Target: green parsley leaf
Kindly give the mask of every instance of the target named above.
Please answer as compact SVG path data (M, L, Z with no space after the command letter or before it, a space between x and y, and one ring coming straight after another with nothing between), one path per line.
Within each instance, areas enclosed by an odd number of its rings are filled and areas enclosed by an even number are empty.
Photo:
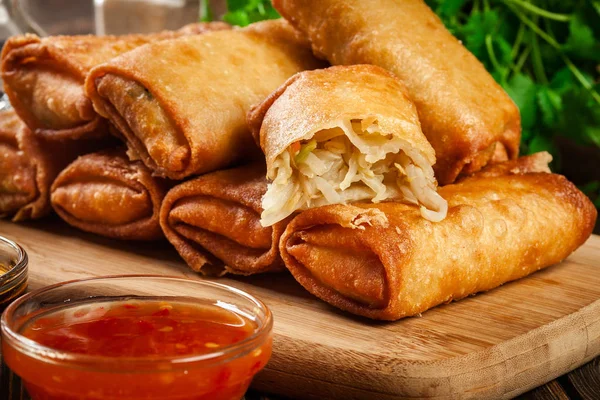
M443 18L453 17L457 16L457 15L466 2L466 0L446 0L440 2L439 6L435 10L438 15Z
M485 40L488 34L493 35L499 23L499 16L497 11L487 11L481 12L477 11L472 13L466 24L460 29L460 34L463 38L464 44L474 55L480 59L486 57L487 53Z
M578 58L595 60L600 61L600 43L595 40L592 29L588 26L580 15L576 14L571 19L569 23L569 35L567 40L563 47L566 53Z
M530 77L523 74L515 74L509 81L505 89L510 96L519 108L521 113L522 127L525 129L530 129L535 126L537 119L537 87Z
M575 78L571 72L566 66L554 74L549 86L553 90L562 95L576 84Z
M562 95L563 108L557 128L559 134L566 136L583 145L595 145L600 147L600 139L598 131L600 124L600 108L595 102L588 90L577 86L573 86Z
M249 15L246 11L237 9L239 10L230 11L223 16L223 20L228 23L232 25L241 26L246 26L251 23Z
M227 0L227 8L229 12L233 12L241 10L245 10L247 8L251 8L255 6L256 1L254 0Z
M547 86L541 86L537 92L537 101L544 125L549 128L553 128L558 121L558 113L560 113L562 109L562 99L560 95L549 87Z
M279 14L273 7L270 0L227 0L228 12L223 17L224 21L237 26L246 26L252 23L264 20L281 18Z

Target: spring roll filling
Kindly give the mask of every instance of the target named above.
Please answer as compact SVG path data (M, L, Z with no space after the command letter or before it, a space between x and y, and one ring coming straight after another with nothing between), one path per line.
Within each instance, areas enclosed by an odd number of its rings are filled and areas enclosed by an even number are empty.
M268 178L272 180L262 201L263 212L261 216L261 225L269 226L287 217L295 211L331 204L368 200L379 202L398 197L410 203L419 205L424 218L437 222L445 218L447 211L447 202L438 194L433 169L420 151L401 138L382 132L376 120L372 119L344 120L336 127L319 131L310 138L294 143L276 158Z
M125 134L128 141L139 155L147 155L155 168L159 171L163 169L179 172L185 170L190 161L190 148L186 139L179 131L158 101L148 89L139 83L112 74L108 74L98 79L97 83L98 93L110 103L109 107L113 108L114 121L120 130Z

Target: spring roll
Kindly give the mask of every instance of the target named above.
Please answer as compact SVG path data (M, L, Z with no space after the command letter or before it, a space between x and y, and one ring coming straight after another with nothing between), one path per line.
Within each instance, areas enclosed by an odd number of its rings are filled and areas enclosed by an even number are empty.
M152 177L151 172L140 161L129 161L124 149L114 149L106 151L88 154L78 158L61 172L53 183L51 190L51 203L57 214L70 225L85 231L108 237L125 240L155 240L163 237L159 222L159 212L161 203L170 185L166 180Z
M285 218L297 210L361 200L381 201L393 198L400 198L419 206L423 217L433 221L441 221L445 216L448 203L437 194L437 184L432 166L435 162L435 152L422 132L415 106L406 95L404 87L392 74L379 67L366 65L332 67L328 69L302 72L291 78L267 99L249 113L248 122L266 157L267 176L271 181L262 202L263 210L261 224L268 226Z
M439 192L449 203L448 216L443 222L433 223L422 218L415 206L397 203L334 205L305 211L292 220L281 238L280 249L285 264L299 283L316 296L337 307L355 314L375 319L394 320L419 314L434 306L494 288L502 284L525 276L562 260L583 244L592 232L597 213L591 201L563 176L538 172L493 174L468 178L459 183L440 188Z
M439 183L443 185L453 182L460 174L467 175L480 169L490 161L501 161L493 157L503 154L512 159L517 158L520 135L520 117L518 108L482 65L456 38L451 35L440 20L422 0L342 0L274 0L273 4L280 13L309 38L316 54L327 59L333 64L373 64L390 70L406 85L410 97L416 104L423 130L435 150L437 159L434 169Z
M202 35L155 43L134 50L93 69L86 80L86 92L93 102L96 111L114 123L123 134L130 151L130 158L140 159L157 175L179 180L191 175L205 173L260 154L249 133L245 119L251 105L260 102L288 78L299 71L316 68L322 65L313 56L307 43L282 19L257 23L245 28L226 31L212 32Z
M549 153L544 151L529 155L520 157L516 159L497 163L493 163L486 166L481 170L471 175L461 177L459 182L473 178L481 179L487 177L494 177L513 174L525 174L535 172L539 172L552 173L549 165L553 158Z
M218 22L206 24L192 24L174 32L164 32L146 35L106 36L56 36L43 38L30 34L8 38L2 52L2 76L5 90L18 114L34 133L54 139L73 139L85 136L96 136L106 133L106 122L101 119L93 109L91 102L84 93L83 86L87 74L93 67L146 43L221 29L228 29L228 24Z
M106 140L49 141L33 134L12 110L0 112L0 217L12 217L13 221L20 221L40 218L46 215L51 211L50 200L50 187L54 179L62 169L79 155L107 145Z
M279 239L288 221L284 220L270 227L264 227L260 225L261 199L267 188L264 165L260 163L242 167L210 173L183 183L170 190L163 202L160 214L160 222L165 235L192 269L207 275L220 275L227 273L247 275L284 269L278 250Z

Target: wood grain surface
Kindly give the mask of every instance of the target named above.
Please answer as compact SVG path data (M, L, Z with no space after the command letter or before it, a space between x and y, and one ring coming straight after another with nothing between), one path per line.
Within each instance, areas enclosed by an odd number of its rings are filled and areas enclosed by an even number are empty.
M271 307L275 318L274 358L253 383L256 389L300 399L404 399L417 398L458 399L511 398L543 384L591 360L600 353L600 237L594 235L585 245L564 262L521 280L458 302L437 307L416 318L405 319L394 323L373 322L337 311L304 291L293 279L285 274L274 274L243 278L225 278L220 281L245 290L263 299ZM0 221L0 233L24 246L30 257L30 288L34 289L56 282L102 275L147 273L184 276L194 279L201 278L186 267L167 243L122 243L82 233L52 219L23 226ZM582 390L581 398L599 398ZM573 374L567 380L590 379Z

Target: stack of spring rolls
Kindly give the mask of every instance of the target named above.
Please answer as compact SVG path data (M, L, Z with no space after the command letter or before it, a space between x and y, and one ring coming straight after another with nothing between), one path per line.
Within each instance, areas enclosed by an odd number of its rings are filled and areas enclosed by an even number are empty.
M309 43L284 20L255 24L243 29L234 29L222 22L193 24L176 31L145 35L52 37L44 38L28 35L9 38L3 50L1 70L6 90L14 109L0 117L0 177L3 183L0 193L0 213L16 220L34 219L47 215L52 209L69 224L85 231L123 240L156 240L164 237L159 221L159 210L166 193L178 180L257 159L261 156L246 124L246 115L252 105L262 100L295 73L325 66L311 54Z
M587 197L563 177L549 172L550 154L541 153L519 158L520 116L516 106L472 54L454 38L422 0L375 0L275 0L273 4L285 19L256 23L240 29L219 23L198 24L176 31L144 36L51 38L20 37L9 40L2 54L2 75L15 112L0 120L2 190L0 200L1 213L19 219L40 217L51 206L66 223L86 231L123 240L151 240L166 237L192 269L204 275L242 274L287 271L309 292L338 308L373 319L393 320L419 314L434 306L494 288L563 260L589 238L598 213ZM43 167L55 158L46 142L80 144L93 139L98 147L67 165ZM99 149L100 137L119 141Z
M5 90L14 109L0 113L0 215L19 221L40 218L50 213L52 206L72 224L86 230L110 236L136 239L161 237L157 216L142 215L148 205L137 206L128 197L137 193L123 193L123 185L133 186L139 179L135 173L124 173L129 170L138 170L140 175L149 177L142 183L151 186L150 192L156 195L151 198L158 210L165 189L153 188L165 185L154 180L143 166L133 164L122 154L112 153L103 155L103 162L97 163L101 157L90 153L119 146L119 141L109 132L116 133L114 127L95 112L83 89L86 76L93 67L144 44L216 30L229 29L228 25L222 23L191 24L175 32L164 32L148 35L108 36L104 37L86 36L72 36L40 38L30 34L10 38L3 47L1 69ZM138 218L150 220L149 231L132 233L127 225L121 233L120 224ZM100 198L118 200L121 213L128 213L125 207L135 207L127 218L119 220ZM74 194L71 188L63 186L74 181L87 193ZM117 174L111 166L122 162L123 169ZM86 167L91 165L97 165L96 173ZM82 210L96 208L90 214Z

